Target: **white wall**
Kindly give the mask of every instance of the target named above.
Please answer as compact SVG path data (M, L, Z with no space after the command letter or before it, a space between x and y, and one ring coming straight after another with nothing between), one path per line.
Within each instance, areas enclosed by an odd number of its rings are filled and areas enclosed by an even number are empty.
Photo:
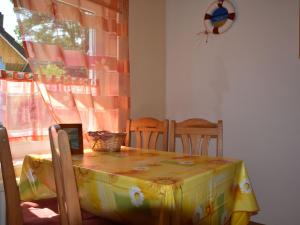
M129 0L129 37L130 55L131 77L131 118L150 116L162 119L165 118L165 84L165 4L165 0Z
M245 160L257 197L261 211L253 220L272 225L298 225L300 220L299 206L300 198L300 181L298 173L300 172L300 151L299 147L300 133L300 61L298 57L299 27L299 5L298 0L245 0L233 1L237 10L237 19L230 30L222 35L210 37L206 45L204 36L197 36L196 33L204 30L203 17L208 6L213 0L166 0L166 71L167 117L179 120L191 117L202 117L213 120L224 119L224 155Z

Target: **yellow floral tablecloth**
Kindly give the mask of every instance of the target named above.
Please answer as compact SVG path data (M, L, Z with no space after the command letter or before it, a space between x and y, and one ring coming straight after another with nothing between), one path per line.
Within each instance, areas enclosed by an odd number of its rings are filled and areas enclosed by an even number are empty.
M95 214L128 224L151 224L170 225L183 224L190 225L194 224L209 225L229 224L240 225L246 225L251 215L257 213L258 207L253 190L243 162L239 160L216 157L186 156L176 153L146 150L136 150L124 149L120 152L107 153L103 152L87 152L82 156L73 156L73 162L82 208ZM20 181L21 200L32 200L51 197L55 197L55 187L51 156L39 155L27 155L24 160Z

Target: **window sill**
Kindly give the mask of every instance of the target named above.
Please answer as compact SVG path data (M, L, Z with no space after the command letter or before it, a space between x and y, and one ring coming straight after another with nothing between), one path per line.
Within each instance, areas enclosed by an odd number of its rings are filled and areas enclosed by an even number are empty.
M38 141L10 142L10 145L13 159L17 161L21 160L22 161L26 154L40 154L51 153L50 144L49 140L44 140L46 141Z

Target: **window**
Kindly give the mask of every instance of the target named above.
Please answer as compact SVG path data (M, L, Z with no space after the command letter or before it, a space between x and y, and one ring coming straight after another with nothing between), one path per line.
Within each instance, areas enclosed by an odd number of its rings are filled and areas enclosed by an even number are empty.
M128 54L128 0L81 1L80 11L73 1L54 1L54 8L42 7L50 0L46 0L35 4L26 5L26 1L21 1L24 5L20 8L15 9L23 35L23 40L28 56L28 61L33 73L21 73L2 71L0 79L0 100L3 105L0 109L0 117L7 129L12 140L42 141L48 134L47 128L54 123L82 123L84 131L95 130L101 130L120 131L125 129L129 108L129 77ZM121 16L123 6L125 14Z

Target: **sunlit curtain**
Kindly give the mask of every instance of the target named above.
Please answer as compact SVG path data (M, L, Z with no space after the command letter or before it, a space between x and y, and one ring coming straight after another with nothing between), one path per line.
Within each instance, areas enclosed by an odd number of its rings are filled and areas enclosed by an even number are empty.
M47 127L55 121L50 116L42 97L40 94L37 84L33 81L33 74L29 73L15 72L0 70L0 122L4 124L8 131L10 139L16 141L33 140L31 141L43 140L48 133Z
M82 123L84 130L99 130L124 131L129 108L129 73L128 50L128 0L36 0L15 0L15 12L18 19L20 30L30 66L34 74L34 88L37 88L42 97L48 111L55 123Z

